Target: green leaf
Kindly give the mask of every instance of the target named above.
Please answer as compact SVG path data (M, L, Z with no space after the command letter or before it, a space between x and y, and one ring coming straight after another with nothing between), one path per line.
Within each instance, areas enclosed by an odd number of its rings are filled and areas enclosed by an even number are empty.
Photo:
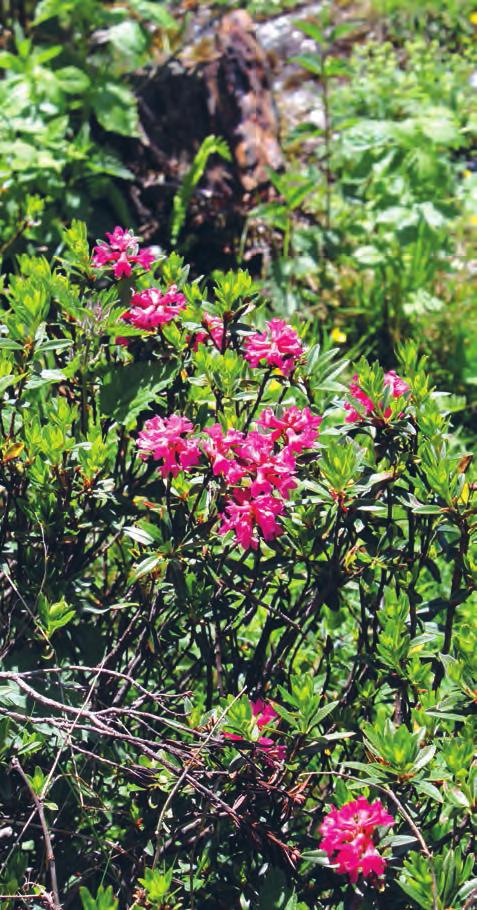
M413 765L413 771L417 771L420 770L431 761L435 754L436 750L436 746L430 745L422 749L417 759Z
M156 555L152 555L147 557L138 563L135 567L133 575L134 579L138 579L142 577L151 573L161 562L161 557Z
M41 626L49 640L57 630L67 625L75 615L76 611L63 598L59 601L55 603L50 603L44 595L40 595L38 599L38 614Z
M163 29L170 31L175 31L180 29L181 25L169 11L166 5L155 0L129 0L129 5L146 21L148 21Z
M138 128L138 116L136 99L132 91L125 85L109 81L101 84L97 87L92 98L92 104L94 112L99 123L106 131L113 132L126 136L135 137L139 135Z
M294 21L294 26L306 35L314 40L319 44L326 44L326 39L324 33L316 23L305 21Z
M301 858L305 861L312 862L310 863L326 866L330 866L330 861L327 855L324 851L318 849L314 850L305 851L301 854Z
M44 369L38 374L31 376L26 385L26 388L31 389L35 389L51 383L55 383L63 381L67 378L64 372L58 369Z
M154 541L154 539L148 532L141 528L136 526L125 526L123 530L126 535L137 542L143 545L151 545Z
M358 265L366 268L380 265L384 263L385 258L381 252L375 247L370 245L360 247L355 250L353 256Z
M13 374L8 374L1 377L0 380L0 395L4 395L3 394L6 390L6 389L20 381L21 376L17 376Z
M205 138L194 158L192 165L184 177L180 188L174 197L170 231L171 237L171 245L175 244L185 221L188 206L194 190L204 173L209 157L213 154L218 154L226 160L231 161L231 153L225 141L212 135Z
M45 776L42 770L38 765L35 768L34 774L29 776L29 780L33 791L38 797L41 793L45 782Z
M351 70L345 61L335 57L328 57L325 61L325 75L327 79L347 76Z
M422 131L433 143L448 146L452 146L458 143L460 138L460 134L459 125L457 119L451 110L447 107L443 107L428 108L419 118Z
M440 803L444 802L443 796L439 790L432 784L428 781L420 781L414 785L417 792L421 793Z
M91 83L88 75L82 70L74 66L66 66L55 71L55 76L62 90L68 94L84 94L89 88Z
M84 910L117 910L118 906L118 901L113 895L112 885L106 888L100 886L94 899L88 888L81 886L79 890L80 896Z
M117 365L110 367L104 375L99 397L101 413L129 426L134 425L137 416L158 398L158 393L168 387L178 372L178 365L174 363L165 364L157 363L148 364L140 363L133 363L122 367Z
M2 51L0 54L0 68L7 69L11 69L20 74L23 70L23 64L16 55L6 51Z
M107 40L116 47L121 54L128 55L133 57L142 55L146 51L148 44L148 39L146 33L139 23L130 18L113 26L107 30Z
M322 63L320 58L318 55L308 54L303 54L292 58L291 62L302 67L314 75L321 77L322 75Z

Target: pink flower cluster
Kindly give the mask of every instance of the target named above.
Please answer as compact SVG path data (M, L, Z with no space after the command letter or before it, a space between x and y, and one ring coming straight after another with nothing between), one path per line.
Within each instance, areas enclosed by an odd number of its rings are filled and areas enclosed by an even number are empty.
M289 376L296 366L298 361L304 352L303 346L295 330L281 319L273 318L267 323L264 331L251 334L244 340L244 356L252 368L259 367L263 360L267 366L278 368L285 376Z
M138 265L145 270L149 270L155 258L152 250L148 248L140 249L139 240L132 231L116 226L113 232L105 234L109 242L101 241L94 247L92 255L92 264L94 268L112 267L115 278L130 277L134 265Z
M158 288L150 288L134 294L131 299L129 308L122 316L123 320L138 328L149 331L175 319L186 306L186 300L183 294L179 292L176 285L171 285L164 295Z
M265 727L269 727L278 716L271 703L259 699L256 701L250 701L250 705L255 722L260 731ZM268 763L273 765L278 762L284 761L286 754L286 746L275 744L272 738L264 736L260 736L256 742L259 750L265 754L265 758ZM223 736L229 740L238 741L245 741L242 736L225 731Z
M283 441L291 452L300 453L306 448L311 447L317 439L318 429L322 421L322 417L315 415L306 407L301 410L295 406L290 406L279 418L271 408L264 409L257 422L261 426L271 431L271 438L274 443Z
M260 729L271 724L279 715L270 702L266 702L261 699L254 701L256 702L251 701L251 705L252 713L255 718L257 726Z
M245 549L257 549L259 540L257 531L261 531L264 541L269 542L277 538L282 532L282 527L277 523L277 518L284 514L285 508L284 502L271 495L264 494L253 499L249 491L242 490L235 490L232 498L226 506L222 518L220 533L225 534L230 531L234 532L238 543Z
M265 493L277 492L284 498L288 498L290 491L297 485L292 476L295 469L295 459L287 446L276 453L272 438L254 429L245 434L235 430L224 433L220 425L216 424L208 428L209 438L205 443L204 448L212 463L214 476L222 476L230 483L234 484L243 481L253 498Z
M196 440L189 438L194 429L193 424L186 418L174 414L167 418L155 417L145 422L144 429L139 433L137 443L140 453L140 457L144 460L151 456L156 461L162 462L159 469L161 474L164 478L170 475L177 476L181 470L185 470L196 465L200 458L200 450Z
M256 421L263 431L256 429L246 432L231 429L224 431L219 423L206 428L204 438L193 435L194 428L189 420L178 415L162 418L157 416L147 421L138 437L138 446L141 458L146 459L151 456L161 462L160 471L163 477L172 476L197 465L202 450L210 462L214 476L222 478L227 485L228 500L221 516L220 534L234 531L237 542L245 549L257 549L260 533L265 541L271 541L281 534L282 529L277 519L285 513L285 504L296 485L296 456L313 445L317 438L321 418L312 414L308 407L301 410L293 405L277 416L269 409L265 409Z
M267 543L281 534L282 529L277 520L285 512L285 502L296 485L295 473L296 467L295 455L312 446L317 438L321 418L315 416L306 408L302 410L294 407L284 410L282 417L275 417L270 409L264 409L256 424L271 432L266 433L254 430L245 434L236 430L223 431L218 423L207 429L209 437L203 447L211 462L214 475L223 477L230 486L228 502L222 515L221 535L233 530L237 540L244 549L258 547L259 531Z
M347 412L346 423L352 423L361 421L371 414L376 411L377 405L364 393L359 384L359 376L355 374L349 388L350 394L361 406L363 410L359 411L351 404L347 402L343 405ZM395 371L390 371L384 374L384 386L390 389L393 398L399 398L409 392L410 387L402 378L397 375ZM383 411L383 416L387 421L392 413L391 407L389 407ZM381 403L378 407L382 409Z
M287 377L292 373L305 350L295 330L281 319L274 318L267 322L263 332L254 332L247 336L244 342L244 356L252 368L265 365L277 368ZM150 269L155 257L150 248L141 249L137 238L132 231L116 226L112 233L106 232L107 241L101 239L94 248L91 261L94 268L111 268L115 278L131 277L133 266L137 265L146 270ZM149 331L176 318L185 307L185 299L174 284L164 295L155 287L133 294L129 308L123 315L123 319L138 328ZM205 311L202 320L203 327L186 340L196 352L200 345L211 342L220 353L226 345L226 328L224 320ZM120 344L127 343L125 339L117 339Z
M394 818L387 813L379 800L369 803L365 797L360 797L356 800L351 801L340 808L333 808L324 819L319 829L322 836L320 846L334 865L338 874L348 874L351 882L356 882L360 873L365 877L382 876L386 866L386 862L377 849L373 838L378 827L388 827L394 824Z

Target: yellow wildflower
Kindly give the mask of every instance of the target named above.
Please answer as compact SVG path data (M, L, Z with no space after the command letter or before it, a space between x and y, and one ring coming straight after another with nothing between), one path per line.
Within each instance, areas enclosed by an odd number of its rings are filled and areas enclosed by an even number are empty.
M331 332L331 338L333 342L337 344L341 344L345 343L347 339L347 335L338 327L334 327Z
M470 20L471 24L477 26L477 11L475 11L471 13L469 17L469 22Z

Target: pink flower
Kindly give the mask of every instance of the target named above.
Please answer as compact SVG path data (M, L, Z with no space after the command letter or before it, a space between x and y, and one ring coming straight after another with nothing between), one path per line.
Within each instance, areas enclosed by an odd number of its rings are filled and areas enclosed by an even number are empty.
M101 268L114 263L113 273L116 278L129 277L132 271L132 267L135 263L145 270L149 270L155 258L151 249L147 248L141 250L139 246L139 240L132 231L116 226L112 233L106 233L109 242L101 241L94 247L92 255L92 264L94 268Z
M262 699L258 699L255 701L250 701L253 716L259 729L261 729L265 726L267 726L279 716L273 707L271 703L263 701Z
M302 344L295 330L281 319L273 318L267 323L264 332L256 332L246 338L244 342L244 355L251 367L258 367L263 359L268 366L278 368L286 377L294 370L299 359L304 352Z
M344 408L347 413L345 420L346 423L353 423L358 422L364 419L363 415L358 412L350 403L346 402L344 404Z
M224 346L225 325L221 318L205 312L202 321L208 331L199 331L194 334L193 350L197 351L200 344L207 343L211 340L216 348L222 353Z
M371 840L364 835L358 835L354 843L346 844L338 851L336 858L336 871L340 874L348 874L352 883L357 880L360 871L365 878L373 875L382 876L386 867L386 863L384 859L378 851Z
M259 540L258 531L261 532L265 541L270 542L282 533L282 529L275 519L284 513L284 503L280 500L271 495L264 494L252 499L250 491L237 489L233 493L234 498L229 501L225 508L220 529L220 534L225 534L229 531L234 531L238 542L245 549L257 549Z
M290 491L295 488L296 482L293 475L296 467L294 459L290 451L286 448L276 454L273 450L273 442L270 437L256 431L245 434L231 429L224 434L220 425L216 424L207 429L210 438L204 443L204 448L212 463L214 476L223 476L231 485L243 481L253 497L276 490L285 498L289 497Z
M351 404L347 402L344 404L344 408L347 412L346 423L352 423L361 421L374 412L378 407L382 410L382 404L376 405L363 391L359 385L359 376L355 374L349 388L350 393L353 398L360 403L362 410L358 410ZM388 387L391 391L393 398L398 398L409 392L410 386L392 370L384 374L384 387ZM392 415L392 409L388 406L384 411L382 415L386 421Z
M351 881L356 882L360 871L365 878L374 875L382 876L387 863L376 848L373 838L378 827L388 827L394 824L394 818L387 813L379 799L370 804L365 797L360 797L356 800L351 801L340 808L332 808L321 824L319 829L322 836L320 846L326 853L331 862L336 865L336 871L341 874L348 874Z
M245 548L257 548L260 530L265 540L270 541L282 532L275 519L284 513L283 499L288 499L291 491L296 487L295 471L296 465L291 449L287 446L276 453L272 437L255 430L245 433L233 429L224 432L218 423L207 429L209 438L204 442L203 447L211 462L214 476L221 476L234 487L222 517L221 534L233 529L238 542Z
M396 373L395 371L388 371L384 377L384 385L390 388L394 398L398 398L410 391L409 385L400 377Z
M145 422L144 429L139 433L137 443L140 453L140 457L144 460L151 456L156 461L162 461L159 471L163 477L171 476L176 477L180 472L196 465L200 458L200 449L195 441L187 438L195 428L187 418L174 414L167 418L155 417Z
M286 757L286 746L282 745L278 745L269 737L261 736L257 741L257 747L264 755L267 764L274 765L278 762L284 761ZM256 701L250 701L250 706L258 728L259 730L268 725L279 716L271 704L260 699ZM242 736L224 731L224 737L233 741L245 741Z
M272 431L271 438L273 442L283 441L291 452L300 453L306 448L311 448L318 437L318 428L322 421L322 417L315 415L306 407L301 410L294 405L283 411L281 417L277 416L271 408L264 409L256 422L261 426Z
M254 466L259 464L273 454L273 443L270 437L256 430L253 430L248 432L236 446L236 453L245 463Z
M204 444L204 449L211 461L214 476L223 476L230 484L237 484L247 472L246 468L238 464L236 448L245 438L243 432L232 429L224 433L219 423L206 428L209 439Z
M288 448L285 448L277 454L267 455L263 453L256 459L254 464L251 458L255 475L251 481L250 488L252 496L271 493L277 491L284 499L288 499L291 491L296 488L296 481L294 475L296 464L293 456Z
M363 407L366 413L369 413L373 411L375 406L372 400L368 397L365 394L359 385L359 376L355 373L349 388L351 396L357 400Z
M285 760L286 756L286 746L276 744L270 737L260 737L258 740L258 747L264 754L264 758L267 764L274 766L276 764Z
M275 765L276 763L284 761L286 757L286 746L277 744L270 737L261 737L255 742L259 751L264 753L265 762L270 765ZM240 741L244 742L244 738L242 736L224 731L224 738L234 741Z
M224 738L234 741L244 741L244 739L241 735L232 733L227 731L224 731Z
M186 306L185 296L173 284L164 295L158 288L150 288L134 294L130 302L130 309L123 314L122 319L138 328L148 331L174 320Z

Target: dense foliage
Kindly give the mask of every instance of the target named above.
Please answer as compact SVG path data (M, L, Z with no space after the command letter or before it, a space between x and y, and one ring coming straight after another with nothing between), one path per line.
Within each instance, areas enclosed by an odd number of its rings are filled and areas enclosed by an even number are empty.
M62 222L73 217L89 218L93 229L107 228L111 219L128 217L122 189L132 176L109 140L117 136L134 137L138 131L137 103L127 76L149 60L155 43L168 49L180 27L164 6L145 0L128 0L128 6L110 6L97 0L79 3L74 0L43 0L36 5L28 24L28 32L15 15L16 5L4 20L10 27L9 49L0 52L0 68L6 75L0 83L1 124L0 129L0 178L2 182L0 201L0 250L3 254L13 246L21 235L51 247L58 243Z
M264 906L337 907L346 897L351 880L365 905L442 907L465 902L471 891L471 836L476 779L472 756L475 667L471 541L474 518L468 456L448 433L447 397L434 392L413 344L400 349L400 374L360 360L348 392L340 380L345 364L305 343L282 319L264 321L252 282L245 272L218 276L214 284L187 283L187 270L177 256L158 260L119 228L89 254L84 227L77 222L65 235L65 256L53 270L45 259L22 257L19 274L10 278L2 348L3 526L2 754L18 773L5 779L5 825L14 814L13 843L3 866L3 891L18 892L24 878L42 881L43 840L41 826L22 834L36 799L47 813L55 846L43 876L44 888L72 896L80 887L84 906L113 906L113 898L89 899L106 877L123 906ZM376 844L373 824L351 858L328 833L320 846L320 826L330 807L378 796L392 816L392 829Z
M171 197L167 250L131 221L126 190L133 177L121 155L138 132L137 77L174 59L204 4L137 0L111 4L97 0L1 0L0 249L2 260L0 338L0 905L3 910L411 910L469 910L476 906L476 481L473 457L477 357L475 263L477 184L474 156L477 114L473 49L477 12L468 0L329 2L298 26L309 41L294 70L322 95L322 124L303 122L283 139L287 167L270 177L274 192L251 196L246 229L236 239L236 269L221 273L213 260L205 277L181 255L188 247L188 210L211 162L230 162L234 154L221 136L208 135ZM295 0L252 0L240 5L265 18L294 9ZM219 0L206 6L210 20L240 4ZM259 268L250 254L266 248Z
M431 356L436 375L448 388L471 392L477 366L476 301L473 276L477 203L474 151L477 122L474 46L463 41L455 51L422 33L399 40L392 32L388 41L367 41L345 59L336 53L337 42L353 34L355 22L334 26L334 11L325 9L320 24L302 22L301 29L317 43L317 51L297 58L301 66L326 89L322 126L304 122L288 137L290 160L286 173L273 178L282 200L259 205L250 217L250 231L265 225L278 240L265 283L278 311L287 314L302 310L360 351L369 351L388 361L397 341L411 334Z

